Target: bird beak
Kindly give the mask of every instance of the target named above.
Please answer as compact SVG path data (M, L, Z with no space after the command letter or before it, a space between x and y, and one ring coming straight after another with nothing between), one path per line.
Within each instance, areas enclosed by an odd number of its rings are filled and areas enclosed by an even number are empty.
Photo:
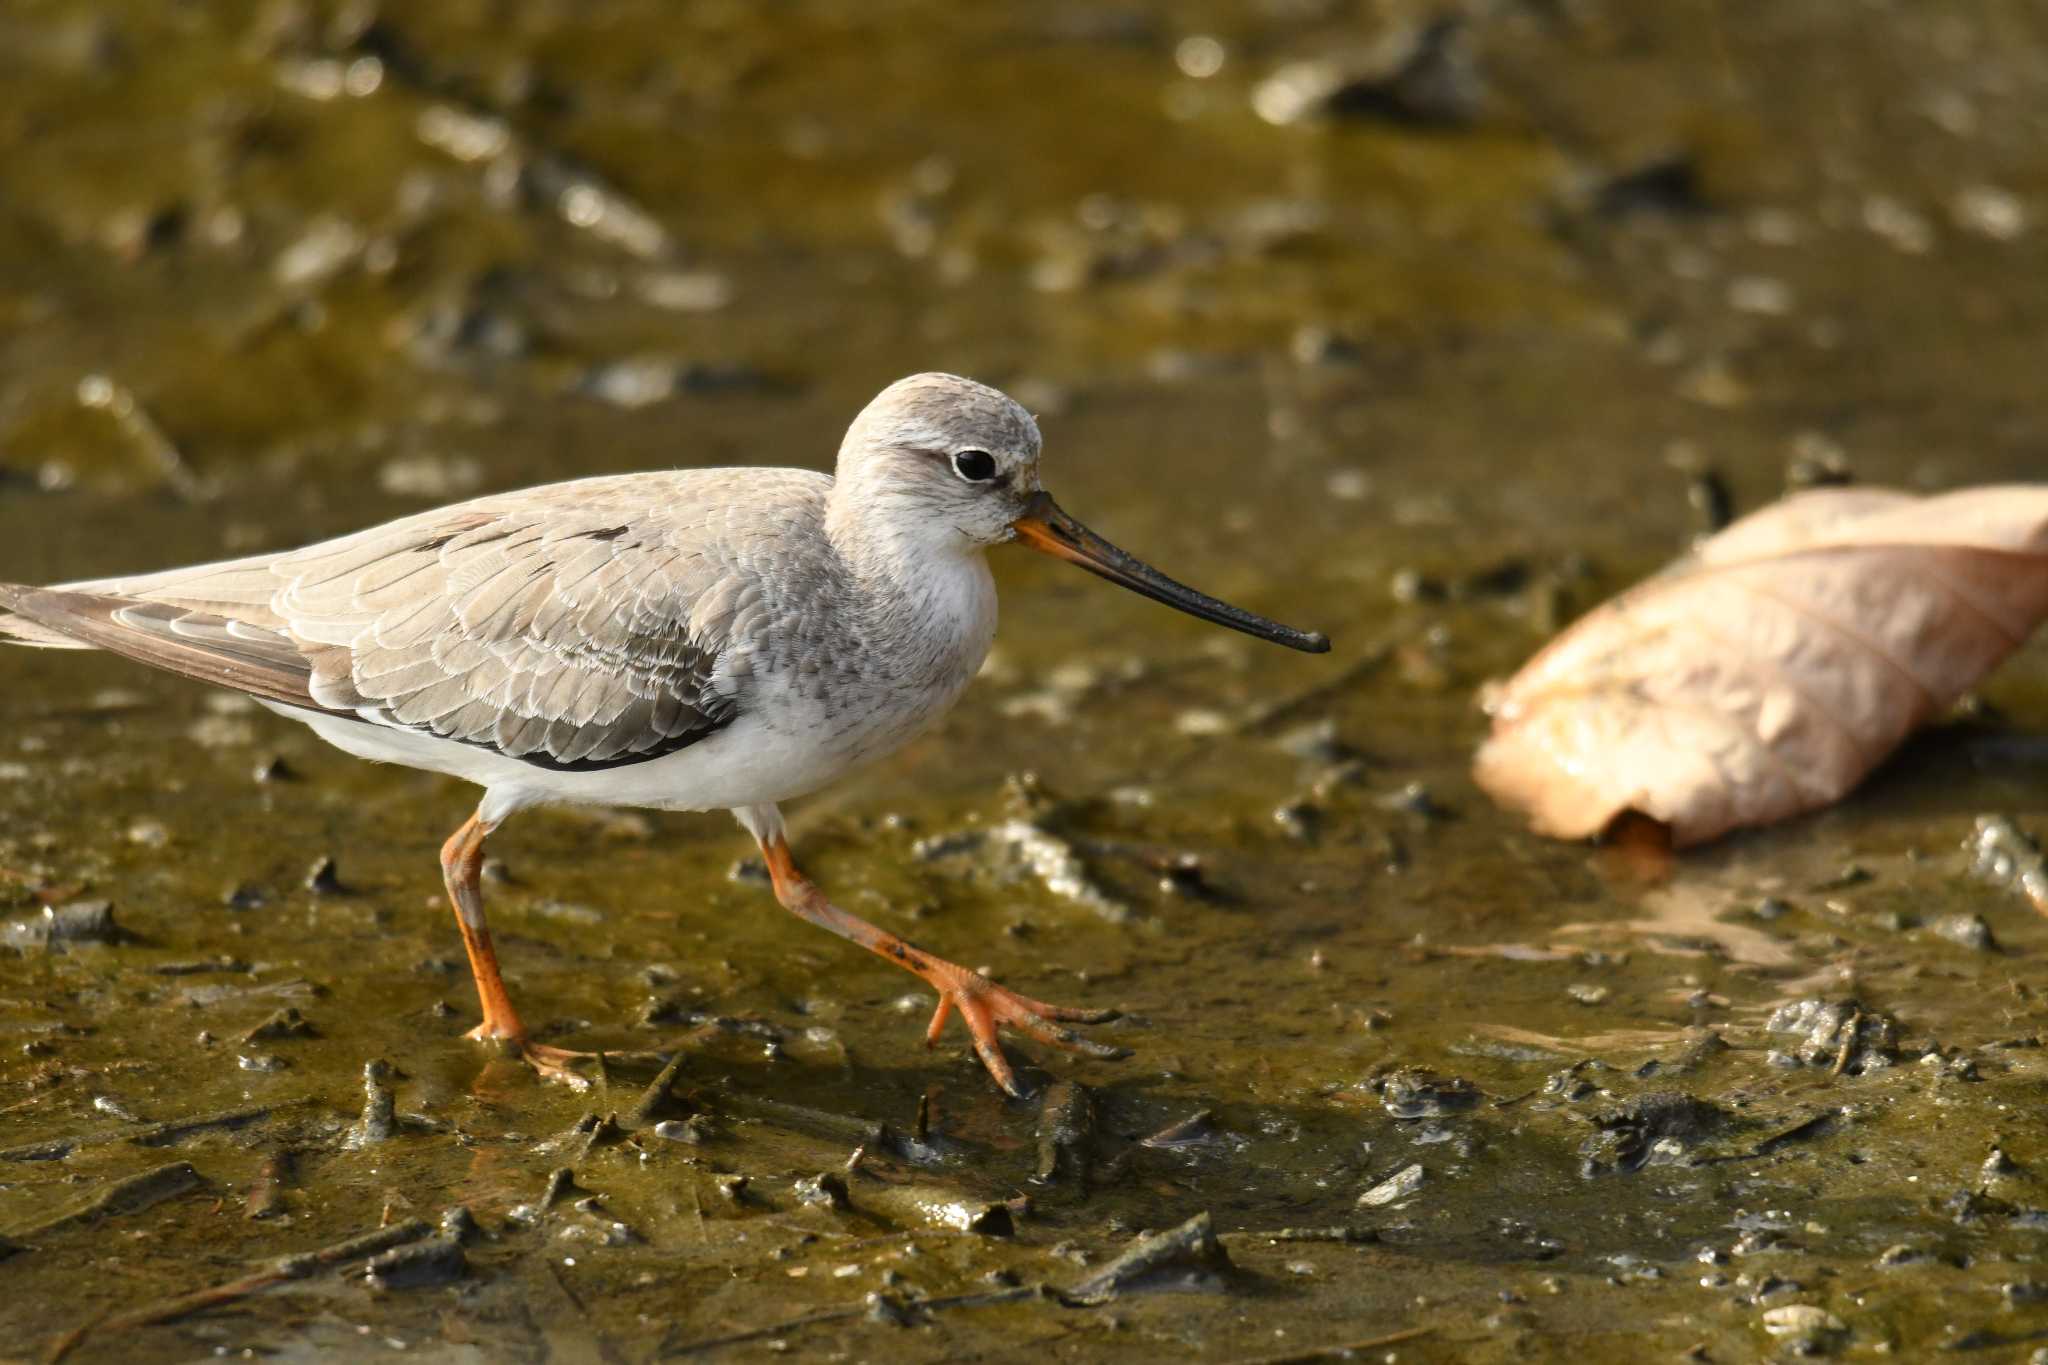
M1078 566L1105 579L1191 615L1278 644L1313 654L1327 652L1331 646L1323 633L1299 631L1202 594L1171 579L1098 536L1063 511L1042 489L1031 497L1024 513L1011 524L1018 540L1033 549Z

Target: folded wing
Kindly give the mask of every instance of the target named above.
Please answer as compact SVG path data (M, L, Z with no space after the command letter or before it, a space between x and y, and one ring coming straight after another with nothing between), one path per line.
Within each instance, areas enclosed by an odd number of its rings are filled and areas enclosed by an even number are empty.
M644 498L607 496L596 482L575 500L515 494L416 516L295 552L151 575L50 588L0 587L1 627L31 643L79 642L269 700L473 743L547 768L588 769L643 761L684 748L734 720L740 701L713 681L735 621L759 596L709 525L733 509L650 515Z

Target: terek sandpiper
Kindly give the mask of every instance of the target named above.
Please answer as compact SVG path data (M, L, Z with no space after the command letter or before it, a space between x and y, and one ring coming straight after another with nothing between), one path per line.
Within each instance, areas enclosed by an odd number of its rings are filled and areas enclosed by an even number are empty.
M840 448L835 476L786 468L720 468L598 477L476 498L295 551L44 588L0 584L0 635L28 645L103 649L250 696L353 755L457 776L485 788L479 807L442 848L442 868L483 1007L473 1038L506 1040L546 1077L577 1082L569 1051L531 1041L502 983L478 882L486 837L518 809L546 803L731 811L760 844L777 899L794 914L906 967L939 992L928 1043L957 1009L988 1072L1012 1096L1017 1083L996 1039L999 1025L1089 1056L1124 1055L1063 1026L1111 1017L1025 998L836 907L794 864L778 806L904 744L953 705L990 650L998 612L984 550L1013 539L1200 618L1311 653L1329 642L1220 602L1168 579L1073 521L1039 485L1040 432L1029 412L998 391L963 378L931 372L891 384L854 420Z

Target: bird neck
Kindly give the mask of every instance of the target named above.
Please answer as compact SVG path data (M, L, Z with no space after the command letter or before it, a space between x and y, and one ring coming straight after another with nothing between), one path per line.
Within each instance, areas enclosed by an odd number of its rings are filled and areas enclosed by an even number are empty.
M928 517L893 516L886 500L850 498L833 500L827 509L826 532L858 590L858 609L868 629L918 640L916 669L945 677L944 695L949 699L978 667L993 638L996 615L995 589L983 546Z
M882 494L859 495L841 483L828 500L825 521L827 536L857 578L872 581L916 582L932 576L953 573L981 562L985 547L961 535L956 528L922 513L927 510L911 499Z

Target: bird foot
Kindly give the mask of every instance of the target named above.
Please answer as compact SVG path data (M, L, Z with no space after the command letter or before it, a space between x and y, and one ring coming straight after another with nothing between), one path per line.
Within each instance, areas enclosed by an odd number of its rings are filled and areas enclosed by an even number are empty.
M949 963L932 963L926 978L941 994L927 1033L927 1047L937 1043L951 1014L957 1010L966 1025L976 1051L995 1083L1014 1099L1021 1095L1012 1069L998 1043L998 1027L1007 1026L1050 1045L1095 1058L1113 1060L1131 1056L1130 1049L1095 1042L1062 1025L1066 1023L1100 1024L1119 1017L1116 1010L1089 1010L1054 1005L1020 995L976 973Z
M468 1031L464 1036L470 1040L484 1042L497 1048L507 1055L515 1055L535 1070L542 1080L564 1084L579 1092L590 1088L592 1081L572 1067L571 1063L596 1055L531 1041L523 1033L509 1034L487 1022Z

